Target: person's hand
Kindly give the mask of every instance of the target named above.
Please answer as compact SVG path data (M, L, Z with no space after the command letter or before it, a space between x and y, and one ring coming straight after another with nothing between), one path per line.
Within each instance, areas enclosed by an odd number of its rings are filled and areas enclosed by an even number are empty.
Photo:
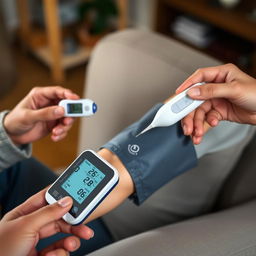
M183 124L183 119L181 122L183 129L185 135L190 136L193 141L194 144L198 144L197 142L197 138L195 136L194 137L192 132L187 132L187 130L184 123ZM204 121L202 126L203 132L204 134L208 132L211 128L211 126L205 121ZM172 95L163 102L165 104L177 95L179 93L175 93L177 94ZM190 130L190 127L189 128Z
M79 99L79 96L73 93L69 90L58 86L52 87L39 87L33 88L30 92L11 112L7 114L4 120L4 126L8 134L14 143L18 145L30 143L39 139L47 135L51 132L52 133L51 137L53 141L57 141L63 139L72 125L74 120L73 118L64 118L64 109L58 105L58 102L63 99Z
M186 80L175 92L179 93L192 85L199 82L206 82L205 85L192 88L188 91L188 94L191 98L201 100L207 100L201 106L187 116L182 120L183 130L186 135L191 135L195 144L199 144L203 138L204 132L203 125L205 121L211 126L213 127L218 125L220 121L225 120L246 124L256 124L256 80L240 70L234 64L228 64L219 66L199 69Z
M92 230L86 226L82 224L78 226L72 226L68 224L60 218L69 211L72 205L72 200L69 196L64 198L52 205L47 205L44 197L46 190L46 188L30 198L25 202L13 210L6 214L0 222L0 241L1 255L8 256L38 256L36 255L45 256L66 256L70 252L77 250L80 246L80 238L89 240L94 234ZM35 248L40 239L48 237L57 233L58 232L72 234L72 236L67 237L53 244L39 252L37 252Z

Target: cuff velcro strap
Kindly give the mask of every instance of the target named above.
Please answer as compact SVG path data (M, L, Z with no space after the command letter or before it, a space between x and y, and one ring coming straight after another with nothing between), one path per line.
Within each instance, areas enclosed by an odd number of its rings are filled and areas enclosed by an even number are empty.
M127 128L120 133L102 147L108 149L117 155L127 169L133 180L136 192L132 196L132 198L136 204L141 204L158 189L177 176L189 170L195 166L197 162L197 159L194 147L189 137L184 136L179 123L168 127L161 127L155 128L137 137L135 137L151 123L156 113L163 104L157 104L146 114L138 121Z

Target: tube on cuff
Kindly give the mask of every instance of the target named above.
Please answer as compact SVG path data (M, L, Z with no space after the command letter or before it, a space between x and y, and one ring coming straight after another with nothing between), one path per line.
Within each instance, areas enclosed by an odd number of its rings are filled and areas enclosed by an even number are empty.
M116 154L125 166L132 178L135 185L136 192L131 197L137 205L142 203L150 196L161 187L177 176L193 168L197 163L197 158L193 144L189 137L184 136L181 128L180 123L167 127L160 127L152 129L141 136L135 137L151 123L156 113L163 104L157 104L138 121L128 127L103 146L102 148L106 148Z

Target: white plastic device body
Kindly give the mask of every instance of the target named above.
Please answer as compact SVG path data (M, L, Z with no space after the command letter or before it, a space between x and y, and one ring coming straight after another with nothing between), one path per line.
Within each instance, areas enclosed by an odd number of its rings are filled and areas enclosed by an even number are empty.
M159 109L150 125L147 127L140 133L136 136L139 136L153 128L158 127L164 127L172 125L179 121L202 104L205 101L199 100L194 100L190 98L187 94L187 91L193 87L205 84L206 83L198 83L193 85L179 94L174 97L169 101L166 103Z
M87 99L83 99L75 100L63 99L65 100L61 100L58 105L64 108L66 117L87 117L91 116L95 114L97 110L97 106L95 102L93 100Z
M113 177L108 182L103 188L83 210L79 216L75 218L69 212L65 214L62 218L68 223L72 225L77 225L83 222L95 209L112 190L117 184L119 180L119 174L117 170L112 166L104 159L92 150L85 150L90 152L110 168L111 168L114 173ZM49 191L63 176L65 176L65 173L75 162L85 151L81 153L61 175L49 188L46 193L45 196L46 201L50 204L54 204L57 200L49 193Z

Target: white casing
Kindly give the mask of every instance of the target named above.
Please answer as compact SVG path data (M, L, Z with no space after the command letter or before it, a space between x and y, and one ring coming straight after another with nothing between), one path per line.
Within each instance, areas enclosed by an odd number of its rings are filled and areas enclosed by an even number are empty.
M81 213L77 218L74 218L69 212L64 215L63 218L66 222L72 225L76 225L81 223L84 219L88 217L103 199L108 195L118 182L119 178L119 174L117 170L104 159L93 151L91 150L85 150L73 161L67 169L76 161L76 159L80 157L85 151L89 151L92 153L103 162L113 170L114 174L112 178L106 185L97 195L91 202ZM47 191L45 195L45 198L48 203L51 204L55 203L56 201L48 192L51 187L64 175L65 171L64 171L60 177L55 181Z
M198 83L193 85L179 94L174 97L160 108L156 114L153 120L149 126L141 132L138 136L151 129L157 127L164 127L172 125L179 121L202 104L205 101L201 100L194 100L188 97L187 95L187 91L193 87L205 84L206 83ZM191 103L179 112L174 113L175 106L174 106L177 102L181 102L182 103L181 101L187 101L191 102Z
M191 87L202 85L202 83L198 83L194 85L185 90L173 98L161 107L158 111L152 123L153 127L160 126L169 126L174 124L179 121L198 107L205 101L201 100L192 100L191 98L192 103L179 112L177 113L173 112L173 111L172 107L178 102L183 99L187 98L187 91L191 89Z
M65 100L61 100L58 105L64 108L65 112L65 116L68 117L88 117L94 115L97 110L97 106L94 101L93 101L89 99L83 99L75 100L63 99ZM68 113L68 104L74 104L76 103L81 103L82 105L82 109L83 113ZM96 109L95 111L95 107L96 105Z

